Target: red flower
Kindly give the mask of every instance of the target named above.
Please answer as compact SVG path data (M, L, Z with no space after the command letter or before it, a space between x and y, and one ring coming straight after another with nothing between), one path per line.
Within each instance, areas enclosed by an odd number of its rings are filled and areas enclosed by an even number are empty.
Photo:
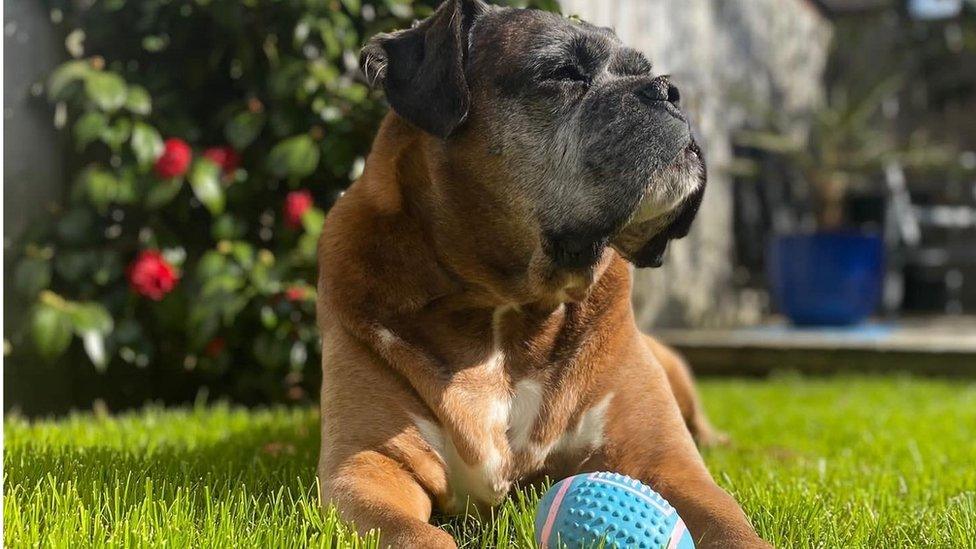
M301 227L302 221L302 217L314 204L312 196L310 192L306 190L289 192L285 200L283 211L285 224L290 228L295 229Z
M221 167L223 174L227 175L235 172L240 164L240 156L231 146L212 147L203 152L204 157L212 161Z
M154 301L159 301L174 289L179 279L176 269L164 259L162 255L156 250L147 250L140 253L128 268L127 273L130 286L138 294Z
M217 358L222 353L226 346L226 340L221 337L216 337L208 342L204 350L205 355L211 358Z
M304 300L307 294L305 288L298 286L291 286L285 290L285 297L288 301L293 302L299 302Z
M187 171L192 158L192 152L190 146L183 140L176 138L170 138L165 141L164 146L164 151L157 160L154 167L156 173L160 178L169 179L184 175Z

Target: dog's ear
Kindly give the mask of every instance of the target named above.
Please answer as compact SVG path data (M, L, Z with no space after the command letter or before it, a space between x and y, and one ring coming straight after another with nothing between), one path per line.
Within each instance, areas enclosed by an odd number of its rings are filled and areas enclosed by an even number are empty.
M689 232L703 200L706 187L707 177L703 161L700 182L694 193L687 197L678 208L678 213L666 228L653 237L646 245L634 255L633 262L638 268L650 267L655 269L663 264L663 258L670 240L680 239L686 236ZM701 156L701 152L696 148L696 152Z
M491 8L481 0L447 0L433 14L410 29L374 37L363 49L360 60L361 69L372 87L384 89L390 105L397 114L428 133L443 138L449 137L466 119L470 102L470 93L465 76L469 32L475 20Z

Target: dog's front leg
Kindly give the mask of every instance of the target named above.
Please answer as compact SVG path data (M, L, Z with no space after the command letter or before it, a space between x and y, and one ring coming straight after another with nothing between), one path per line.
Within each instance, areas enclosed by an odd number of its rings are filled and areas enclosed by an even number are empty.
M759 537L736 501L715 483L708 471L683 420L681 413L661 366L652 358L649 363L632 369L625 368L618 372L620 383L614 383L614 393L609 411L603 448L596 460L587 464L587 469L618 472L643 481L659 492L676 508L692 534L698 548L766 548L770 546ZM642 383L634 383L634 379L641 379Z
M379 529L381 547L428 549L456 549L455 541L445 531L429 524L435 496L446 491L446 478L442 460L420 435L413 418L424 415L425 408L401 377L387 367L359 341L332 324L323 334L323 386L321 398L322 444L318 470L322 504L336 506L342 519L353 523L360 534Z
M374 452L362 452L346 460L322 485L322 501L330 502L338 508L343 519L354 524L360 533L378 529L382 547L413 549L456 549L457 545L449 534L427 522L431 514L431 498L411 475L405 471L402 465L384 455Z

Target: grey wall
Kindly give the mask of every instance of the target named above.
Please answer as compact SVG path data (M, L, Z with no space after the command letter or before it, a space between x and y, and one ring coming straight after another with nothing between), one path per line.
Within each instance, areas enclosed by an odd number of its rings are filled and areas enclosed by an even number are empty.
M15 238L31 220L41 215L63 196L65 175L62 143L53 127L52 111L44 98L35 96L39 91L35 84L43 79L62 59L63 45L55 32L41 0L4 0L4 23L3 160L4 247ZM60 409L71 402L71 378L60 365L4 360L4 402L7 407L13 402L31 403L27 413ZM14 309L9 300L4 307L5 322L9 324L22 321L24 312Z
M634 297L638 320L643 327L688 325L699 326L750 322L759 316L761 299L754 294L737 293L733 285L732 245L732 181L728 172L732 155L730 137L758 108L802 113L821 102L822 82L830 36L829 25L806 0L562 0L564 14L577 14L592 23L615 28L623 41L648 53L658 73L672 74L682 91L683 100L700 135L709 168L709 188L693 232L686 240L673 244L663 269L639 271L637 275Z
M3 116L4 238L8 240L18 234L29 221L63 195L64 168L61 142L52 125L51 109L46 106L43 98L33 96L39 89L31 87L41 80L61 61L64 49L50 22L50 16L40 0L4 0L4 54L3 65L4 79Z

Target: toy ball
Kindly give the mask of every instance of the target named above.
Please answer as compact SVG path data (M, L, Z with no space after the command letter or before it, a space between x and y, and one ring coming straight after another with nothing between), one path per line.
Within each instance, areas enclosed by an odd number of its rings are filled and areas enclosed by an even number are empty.
M694 541L675 509L660 495L640 481L615 473L599 472L573 476L558 482L542 498L535 519L536 541L541 549L571 548L658 549L694 549Z

